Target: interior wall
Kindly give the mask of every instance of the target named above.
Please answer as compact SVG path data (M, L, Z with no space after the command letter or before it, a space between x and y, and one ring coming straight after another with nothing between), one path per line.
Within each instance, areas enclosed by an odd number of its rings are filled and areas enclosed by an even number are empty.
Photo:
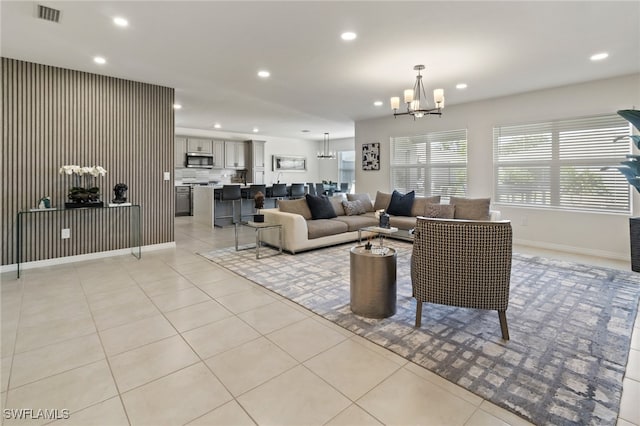
M16 220L18 212L37 207L40 197L50 196L54 207L63 208L70 187L76 183L72 177L58 174L62 165L101 166L107 170L107 175L92 182L101 189L101 199L107 204L113 197L112 188L118 183L128 184L127 201L141 205L142 246L174 241L174 201L173 182L164 180L163 172L173 170L174 89L10 59L2 57L2 265L16 263ZM30 221L23 226L22 262L33 261L125 248L129 246L128 231L129 221L124 209L75 209L56 212L42 212L26 215ZM71 229L71 238L62 240L60 230Z
M442 117L430 117L414 120L409 117L394 118L390 112L386 117L355 122L356 180L359 192L368 192L373 198L377 190L390 191L390 137L423 134L427 132L467 128L468 132L468 197L493 197L493 127L501 125L525 123L611 113L621 109L629 109L640 104L640 74L626 76L572 85L483 101L445 107ZM503 218L512 220L515 242L543 247L612 258L629 259L629 228L627 215L515 207L495 204L493 208L501 210ZM364 171L360 168L362 144L373 142L381 142L381 169L377 171ZM638 215L640 211L637 193L634 197L634 215Z

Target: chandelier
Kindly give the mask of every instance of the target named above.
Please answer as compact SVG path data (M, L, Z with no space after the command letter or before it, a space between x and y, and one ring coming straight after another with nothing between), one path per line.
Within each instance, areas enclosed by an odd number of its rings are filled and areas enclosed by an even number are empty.
M322 152L318 152L317 154L317 158L320 159L332 159L336 158L336 153L329 150L330 146L329 133L324 133L323 146Z
M434 104L434 108L429 108L426 93L422 81L421 71L425 69L425 65L417 65L412 68L418 72L413 89L404 90L404 101L407 106L406 112L397 112L400 106L400 97L391 97L390 102L394 117L401 115L410 115L416 118L420 118L426 115L442 115L442 110L444 107L444 92L442 88L433 90Z

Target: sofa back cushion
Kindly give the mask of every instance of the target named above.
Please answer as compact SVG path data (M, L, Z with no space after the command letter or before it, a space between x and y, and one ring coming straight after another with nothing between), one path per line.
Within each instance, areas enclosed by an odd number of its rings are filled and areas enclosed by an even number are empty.
M306 194L305 198L313 220L322 219L329 219L337 217L336 213L331 201L327 196L323 195L319 196L315 196L310 194Z
M411 212L411 216L415 216L414 217L426 215L425 209L428 204L440 204L440 195L425 197L415 197L412 208Z
M449 219L455 219L455 205L430 203L425 206L424 215L426 217L432 218Z
M454 219L477 220L490 220L490 198L472 199L468 198L450 196L450 204L455 206L455 212Z
M298 214L303 216L306 221L312 219L312 215L307 203L306 199L300 198L301 199L289 200L279 200L278 203L279 210L283 212Z
M374 211L373 204L368 193L360 193L358 194L347 194L347 200L349 201L353 201L360 200L368 213Z
M415 195L415 191L411 191L407 194L403 194L395 190L394 190L391 197L391 200L388 207L387 212L392 215L403 216L412 216L412 209L414 201Z
M347 200L346 195L344 194L336 194L331 197L328 197L332 205L335 212L336 216L341 216L345 215L345 212L343 208L342 202Z
M377 190L374 206L374 211L377 211L382 209L386 211L390 203L392 194L390 193L386 193L378 191Z

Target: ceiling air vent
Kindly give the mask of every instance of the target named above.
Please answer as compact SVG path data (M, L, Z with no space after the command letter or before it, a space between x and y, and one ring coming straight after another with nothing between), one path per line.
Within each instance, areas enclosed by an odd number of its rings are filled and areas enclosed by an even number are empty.
M60 10L55 9L41 5L38 5L38 18L58 23L60 16Z

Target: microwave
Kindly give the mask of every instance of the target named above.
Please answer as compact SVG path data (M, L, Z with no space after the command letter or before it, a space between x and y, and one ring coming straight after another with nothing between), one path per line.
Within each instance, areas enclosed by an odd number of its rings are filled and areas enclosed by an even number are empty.
M187 152L185 159L185 167L190 168L213 168L214 164L214 158L213 154L197 152Z

